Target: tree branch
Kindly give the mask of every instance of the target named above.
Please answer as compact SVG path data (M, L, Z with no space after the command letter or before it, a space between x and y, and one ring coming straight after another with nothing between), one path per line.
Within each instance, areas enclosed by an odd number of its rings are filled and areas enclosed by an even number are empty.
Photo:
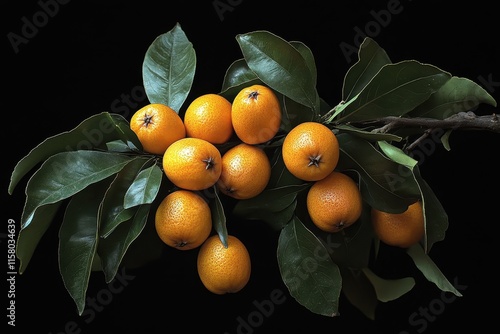
M500 133L500 119L497 114L478 116L471 111L468 112L460 112L442 120L438 119L426 118L419 117L409 118L390 116L370 121L357 123L363 125L384 125L371 131L373 132L380 133L387 133L395 129L402 128L424 128L429 130L434 129L450 129L471 130L492 131L490 132Z

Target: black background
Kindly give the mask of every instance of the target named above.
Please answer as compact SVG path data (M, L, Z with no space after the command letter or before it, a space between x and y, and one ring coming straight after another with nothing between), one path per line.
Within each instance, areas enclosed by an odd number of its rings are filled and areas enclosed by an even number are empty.
M43 1L5 2L3 11L4 33L4 106L2 130L4 164L2 181L4 222L10 218L19 223L24 202L23 181L9 197L7 190L9 179L16 162L47 137L70 129L89 116L104 111L118 112L127 118L147 100L141 93L143 57L150 43L159 35L170 30L178 21L196 50L197 68L190 99L200 94L219 91L227 67L241 56L235 35L256 30L268 30L287 40L300 40L310 47L316 58L319 95L332 105L339 102L344 74L356 59L354 54L348 62L339 44L355 45L357 30L365 31L383 47L393 61L416 59L478 82L499 102L500 83L497 14L488 1L475 1L462 6L455 2L438 6L437 2L401 0L395 12L381 23L374 16L398 1L335 2L317 1L280 2L219 0L228 6L218 14L213 1L194 2L112 1L74 1L50 7L51 14L16 51L7 36L23 35L23 25L41 17L42 3L56 3ZM498 224L498 161L499 134L483 132L455 132L450 139L452 150L447 151L437 144L424 148L425 158L421 160L421 171L448 213L450 225L445 240L435 245L430 255L449 280L458 284L464 296L455 300L417 274L417 284L411 292L396 301L379 304L376 321L370 321L341 297L339 317L331 318L311 313L292 298L281 280L276 261L277 235L260 222L228 221L228 228L245 242L253 258L252 279L244 290L234 295L215 296L205 290L196 275L195 252L180 253L165 249L161 259L143 268L126 270L128 279L112 294L100 274L91 274L88 296L106 298L95 308L88 306L86 316L79 318L74 302L64 288L57 266L57 222L49 229L39 245L26 272L16 278L16 331L36 329L35 333L156 333L205 331L212 333L258 333L322 331L334 333L437 333L466 326L480 332L496 326L497 281L494 272L497 263L494 230ZM406 259L390 249L384 249L386 267L399 266L408 271ZM256 304L266 304L273 292L283 293L281 299L263 315ZM409 322L410 315L429 307L432 318L416 317L417 323ZM490 114L499 110L483 104L476 113ZM1 245L6 249L5 234ZM241 328L241 318L248 324ZM127 94L132 104L125 103Z

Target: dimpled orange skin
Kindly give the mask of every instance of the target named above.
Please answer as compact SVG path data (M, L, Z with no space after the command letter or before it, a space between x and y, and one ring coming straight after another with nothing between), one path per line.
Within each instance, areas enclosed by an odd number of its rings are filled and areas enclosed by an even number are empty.
M170 145L163 156L163 170L169 180L180 188L191 190L201 190L206 189L214 185L220 177L221 171L221 156L220 152L214 145L203 139L186 137L179 140Z
M209 237L212 227L211 211L206 201L199 195L192 191L180 189L168 194L159 205L156 211L155 218L155 227L158 235L163 242L172 247L181 250L190 250L198 247Z
M186 130L186 136L204 139L214 144L222 144L228 141L234 132L232 124L231 113L232 106L230 102L222 96L217 94L206 94L198 97L191 102L184 115L184 123Z
M422 204L420 200L410 205L405 212L397 214L385 212L372 208L371 215L372 224L375 232L381 241L389 245L403 248L407 248L419 242L425 236L425 223Z
M356 182L346 174L334 170L332 173L323 179L314 183L309 190L307 196L306 203L310 218L315 225L322 230L331 233L338 232L350 226L358 220L362 211L362 197Z
M285 137L282 147L282 154L285 166L293 175L302 180L307 181L317 181L322 179L331 173L336 167L338 163L340 154L339 143L334 133L326 126L317 122L304 122L294 127Z
M269 87L262 85L253 85L243 89L237 94L232 103L232 122L234 130L238 138L245 143L250 144L260 144L271 140L277 133L280 127L282 114L280 104L276 95Z
M270 180L271 172L271 164L264 150L259 147L242 143L228 150L222 157L222 172L217 184L218 189L223 193L237 199L248 199L256 196L264 190Z
M168 147L175 141L182 138L186 135L184 123L179 115L172 109L164 104L154 103L145 106L136 111L131 117L130 126L131 130L135 132L145 151L153 154L162 155Z
M250 279L251 273L251 260L250 255L245 245L236 237L232 235L228 235L227 241L228 247L225 248L220 239L218 233L209 237L200 247L197 259L197 268L199 276L204 286L210 291L215 294L235 293L240 291L246 286Z

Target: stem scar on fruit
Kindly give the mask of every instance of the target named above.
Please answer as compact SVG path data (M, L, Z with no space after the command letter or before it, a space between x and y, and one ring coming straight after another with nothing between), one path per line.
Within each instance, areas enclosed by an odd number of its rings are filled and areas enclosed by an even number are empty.
M153 115L148 115L146 112L143 119L143 125L146 127L148 127L149 124L153 123Z
M258 91L252 91L248 96L248 98L253 99L257 99L258 95L260 95Z
M210 157L206 159L201 160L205 163L206 163L205 169L208 170L214 167L215 163L215 159L214 161L213 157Z
M310 156L309 159L310 160L308 166L309 167L313 165L316 167L319 167L319 163L321 162L321 153L320 155L314 156Z
M335 223L335 227L338 228L336 229L340 231L341 230L345 227L345 223L344 222L340 222L336 224Z

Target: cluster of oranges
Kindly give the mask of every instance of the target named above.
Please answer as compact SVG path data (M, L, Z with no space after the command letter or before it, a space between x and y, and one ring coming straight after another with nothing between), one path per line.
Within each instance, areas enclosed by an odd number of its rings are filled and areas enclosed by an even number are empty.
M271 175L271 164L263 145L276 136L281 126L282 114L279 100L272 89L264 85L255 84L242 89L231 102L221 95L211 93L199 96L188 105L183 118L167 105L156 103L149 104L136 111L130 120L130 127L136 134L146 152L161 156L163 171L176 188L168 193L158 206L155 217L155 226L159 237L166 244L180 250L199 249L197 264L200 279L207 289L217 294L221 294L239 291L249 282L251 270L251 262L248 250L236 236L229 235L226 248L217 234L212 235L212 215L207 199L199 192L215 186L221 193L239 200L252 198L260 194L268 185ZM352 225L361 217L363 201L357 182L347 174L336 170L340 155L339 141L333 131L322 123L311 121L299 124L287 133L281 146L283 161L287 170L297 178L312 184L307 193L307 209L312 222L321 230L332 233L338 232ZM425 232L421 202L417 202L405 213L397 215L373 209L371 215L375 233L383 241L393 246L407 247L419 241ZM218 149L229 142L235 144L223 151Z
M169 180L177 187L168 193L158 206L155 216L155 226L159 237L166 244L180 250L189 250L199 247L197 265L200 278L209 291L219 294L239 291L249 282L251 268L251 262L247 247L235 236L229 234L225 248L217 234L212 235L212 215L207 199L199 192L215 186L222 193L236 199L248 199L256 196L264 190L271 178L271 163L264 149L259 145L272 139L278 133L281 123L281 108L278 98L269 87L262 85L254 85L242 89L231 102L221 95L210 93L199 96L189 104L182 119L178 113L166 105L158 103L148 104L135 112L130 121L130 127L136 134L146 152L162 156L163 171ZM218 146L232 141L234 145L225 151L221 151Z

